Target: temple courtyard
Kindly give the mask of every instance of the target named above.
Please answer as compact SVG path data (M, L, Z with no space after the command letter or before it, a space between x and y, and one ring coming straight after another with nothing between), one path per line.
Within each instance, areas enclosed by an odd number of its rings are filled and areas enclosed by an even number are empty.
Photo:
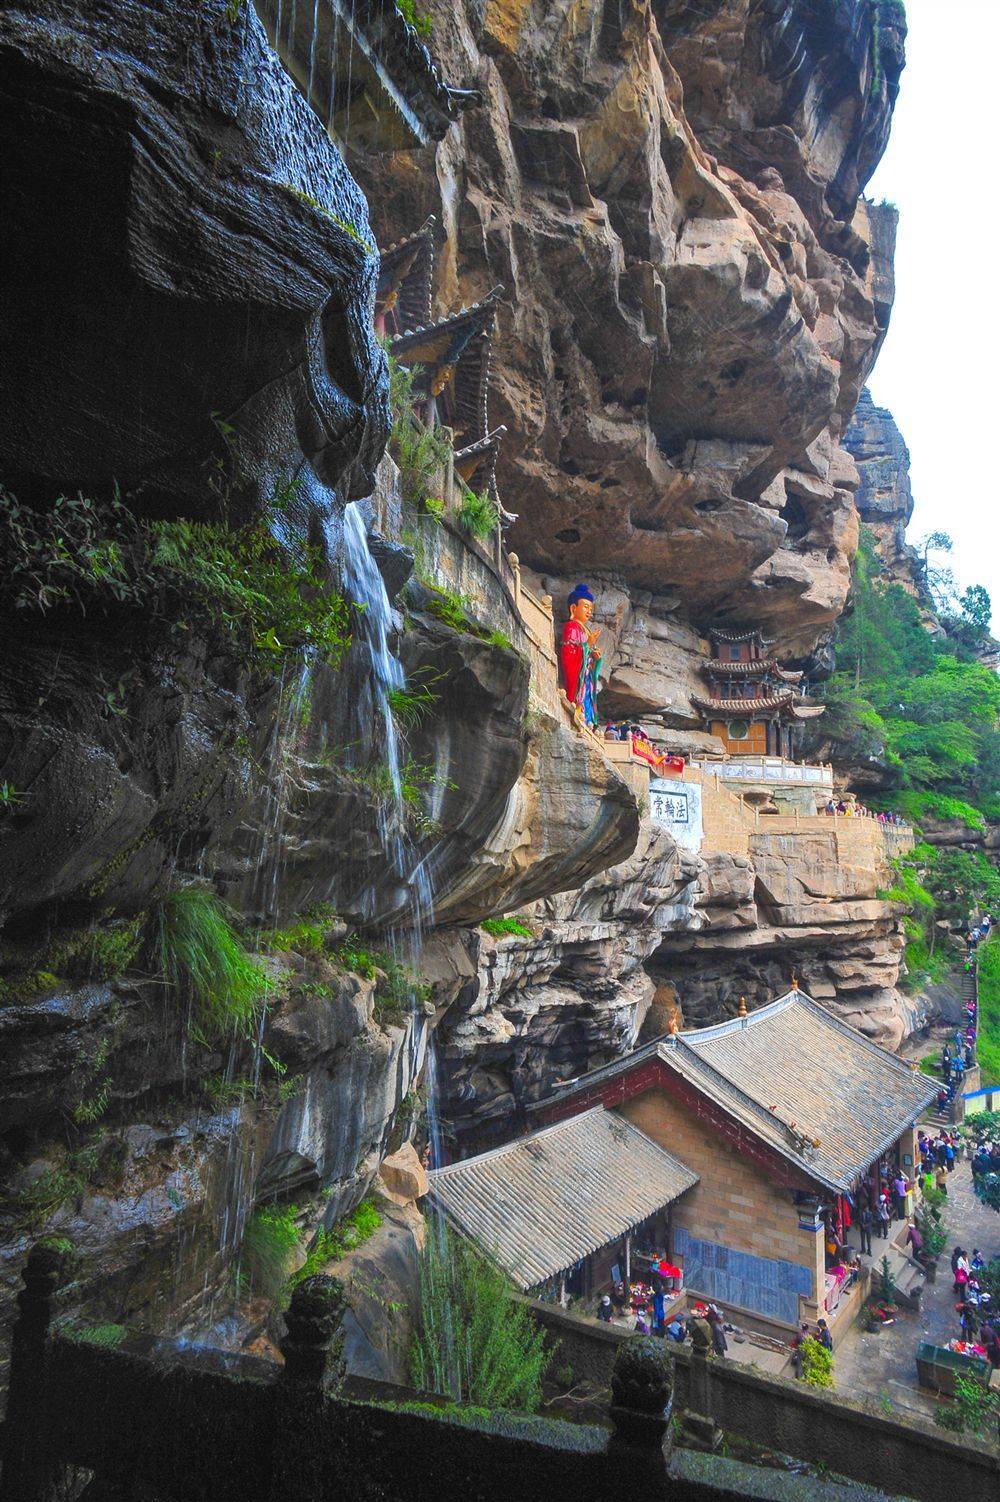
M985 1206L973 1195L970 1165L965 1161L958 1164L948 1180L949 1202L946 1212L950 1240L940 1258L936 1282L925 1282L920 1311L901 1310L894 1324L873 1333L866 1333L860 1320L845 1334L835 1353L834 1373L836 1392L845 1397L872 1401L887 1412L931 1417L940 1400L935 1393L917 1385L916 1350L923 1340L942 1347L959 1333L949 1261L952 1248L957 1242L970 1251L977 1246L985 1258L1000 1254L1000 1216ZM874 1239L871 1263L876 1276L887 1242ZM895 1251L891 1260L898 1279L902 1267L912 1266Z

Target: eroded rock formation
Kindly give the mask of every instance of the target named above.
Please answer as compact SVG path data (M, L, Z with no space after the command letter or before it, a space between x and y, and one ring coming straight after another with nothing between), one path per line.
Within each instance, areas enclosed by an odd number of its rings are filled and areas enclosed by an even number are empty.
M918 555L906 538L906 530L913 513L909 450L890 411L876 405L866 387L862 392L844 443L854 459L860 478L856 499L859 519L872 530L879 557L891 582L897 583L929 610L932 606Z
M780 633L787 646L805 654L844 606L856 533L853 466L839 444L884 330L892 294L883 211L858 201L858 191L884 144L902 56L898 12L888 4L876 38L868 6L767 5L531 4L468 6L441 2L432 8L442 57L467 77L474 67L487 103L449 136L430 162L359 163L379 234L389 240L435 211L446 235L437 278L442 299L471 301L499 282L506 288L498 323L493 415L520 436L502 451L500 477L506 505L520 517L510 537L523 559L564 577L586 574L676 600L682 618L747 617Z
M843 608L857 533L855 468L841 441L891 305L891 216L857 199L884 142L902 58L898 7L799 0L719 4L434 0L434 46L447 73L477 82L485 101L431 150L351 163L371 205L267 48L252 8L134 1L81 17L47 0L3 17L18 307L3 477L25 505L47 509L58 493L121 494L137 517L240 522L266 515L284 543L309 542L338 567L344 500L394 483L380 456L388 423L383 359L372 334L372 227L384 244L438 214L442 307L505 285L494 350L491 421L508 424L498 477L527 577L558 597L581 575L595 581L607 645L607 709L646 720L689 751L714 749L692 707L708 621L751 621L779 636L785 657L806 659ZM239 1233L256 1195L311 1197L314 1224L352 1207L409 1128L429 1010L402 1017L337 951L348 927L412 918L411 896L385 856L385 774L366 754L376 712L357 637L342 671L260 672L184 621L68 609L20 617L0 678L0 775L17 793L2 813L4 1117L3 1285L9 1298L27 1239L43 1225L74 1237L85 1255L75 1297L95 1315L175 1326L220 1314ZM690 854L646 818L618 773L551 705L531 707L530 649L504 584L493 581L489 626L443 618L394 534L377 551L392 601L389 638L413 681L433 682L432 706L403 746L426 790L407 836L434 884L437 925L421 962L434 993L446 1125L468 1142L512 1133L523 1101L629 1047L675 998L691 1020L706 1021L778 990L791 972L881 1038L894 1039L894 922L873 891L817 856ZM148 950L120 977L86 986L55 972L77 927L145 918L173 884L199 877L229 898L253 930L328 903L342 916L316 945L275 958L264 1043L286 1075L232 1091L246 1058L192 1039L187 1017L148 976ZM495 941L471 924L517 907L533 936ZM372 1371L399 1362L360 1332ZM397 1255L413 1259L405 1215Z

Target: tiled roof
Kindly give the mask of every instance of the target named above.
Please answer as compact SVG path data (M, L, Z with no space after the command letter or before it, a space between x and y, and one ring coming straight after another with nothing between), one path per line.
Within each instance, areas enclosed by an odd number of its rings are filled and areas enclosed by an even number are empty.
M520 1289L526 1290L569 1268L594 1251L615 1240L691 1187L699 1177L623 1118L598 1107L521 1138L503 1147L431 1173L431 1195L452 1223L503 1267Z
M850 1189L868 1166L912 1124L936 1093L934 1084L821 1007L801 991L795 990L742 1018L661 1039L559 1090L549 1101L562 1099L655 1057L808 1176L836 1191Z
M395 323L394 332L401 333L431 323L431 300L434 257L434 231L436 220L432 214L416 233L381 250L379 279L376 297L376 313L382 313L391 294L396 292Z
M795 702L795 695L793 689L782 689L767 697L738 699L715 698L692 695L691 702L704 713L730 714L736 715L791 708Z
M709 638L734 643L740 643L758 639L762 645L773 645L777 639L765 637L759 628L737 629L727 629L719 627L709 627L708 632Z
M713 677L742 676L761 676L776 671L777 665L773 658L766 658L728 662L722 659L713 658L702 663L702 670Z

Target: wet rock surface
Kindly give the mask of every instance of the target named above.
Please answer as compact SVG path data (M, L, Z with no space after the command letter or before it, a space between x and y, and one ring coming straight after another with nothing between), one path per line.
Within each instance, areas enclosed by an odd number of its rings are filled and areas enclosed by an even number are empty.
M673 733L687 753L716 749L693 709L709 620L758 623L799 659L824 640L847 595L859 472L840 442L892 305L892 215L857 199L884 141L901 60L901 33L887 12L875 38L867 5L790 4L433 3L435 48L447 74L477 82L485 101L431 151L350 163L373 207L265 44L252 5L101 4L82 17L57 0L0 19L13 243L14 356L7 368L4 479L26 504L47 508L59 492L121 493L143 518L270 520L285 542L308 540L339 565L344 499L371 493L388 425L384 360L370 328L376 264L366 242L407 234L432 210L441 224L437 294L449 308L505 284L494 344L490 418L519 436L501 448L500 486L529 582L558 601L580 576L594 581L605 635L607 709ZM529 708L528 642L449 626L429 607L395 504L368 506L388 535L372 548L392 597L391 643L412 683L429 683L434 703L402 739L413 787L406 837L434 880L437 925L420 960L437 1012L386 1007L373 960L352 974L332 950L278 956L261 1041L277 1067L239 1087L249 1056L192 1040L190 1020L140 958L114 980L74 984L58 973L58 948L73 927L146 914L172 885L199 877L225 895L252 932L324 903L338 910L337 936L412 916L411 897L385 859L385 781L358 627L344 670L249 674L210 639L64 611L16 624L0 675L0 778L23 791L0 820L2 967L18 984L0 994L0 1323L28 1242L44 1226L77 1242L83 1260L66 1311L163 1330L249 1332L232 1314L235 1253L254 1203L308 1199L327 1226L353 1208L412 1128L426 1029L436 1023L444 1125L453 1143L484 1146L518 1130L524 1104L663 1028L671 1005L705 1023L782 990L793 969L807 989L886 1042L896 1038L898 932L872 890L810 858L688 854L647 818L624 780L554 706ZM400 1205L356 1262L354 1367L380 1377L403 1372L407 1314L384 1318L412 1284L420 1217ZM495 939L472 924L518 908L532 936Z
M213 516L214 502L203 464L228 452L239 474L242 512L252 514L295 473L303 479L298 523L305 534L312 516L322 524L337 513L331 489L349 474L348 489L365 496L388 431L385 364L370 327L376 267L364 199L341 158L270 50L252 4L230 7L222 0L179 8L165 0L79 7L43 0L29 10L5 9L0 35L5 65L4 154L10 164L8 271L14 320L2 392L9 417L1 450L7 483L24 499L47 505L65 488L105 493L116 483L152 514Z

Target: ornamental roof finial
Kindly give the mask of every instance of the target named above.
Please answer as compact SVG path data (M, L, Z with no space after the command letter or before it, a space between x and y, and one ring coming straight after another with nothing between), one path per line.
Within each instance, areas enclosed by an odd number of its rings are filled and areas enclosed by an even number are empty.
M739 1003L738 1016L742 1018L746 1017L748 1014L747 1002L745 996L740 996Z
M791 989L794 991L798 991L799 987L799 982L797 977L793 974L791 978Z
M675 1036L679 1030L677 1007L672 1007L670 1011L667 1027L667 1032L669 1036Z

